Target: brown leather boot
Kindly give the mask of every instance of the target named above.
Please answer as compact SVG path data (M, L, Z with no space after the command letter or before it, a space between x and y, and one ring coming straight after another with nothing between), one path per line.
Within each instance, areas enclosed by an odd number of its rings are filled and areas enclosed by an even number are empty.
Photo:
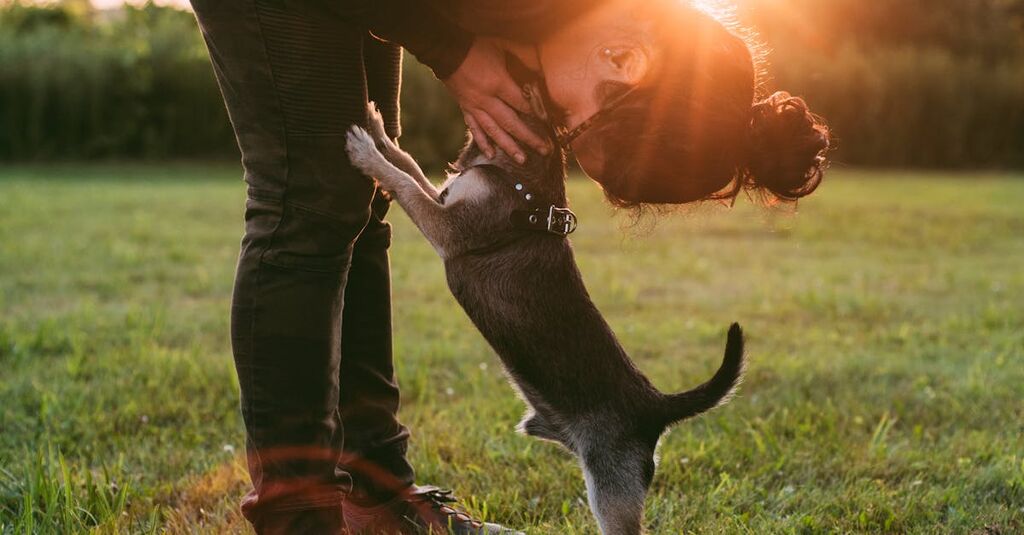
M476 520L457 508L457 500L450 491L433 486L417 486L413 485L394 498L384 503L369 505L355 503L351 501L344 502L343 509L346 524L351 535L419 535L423 534L480 535L525 535L520 532L491 523L487 523Z

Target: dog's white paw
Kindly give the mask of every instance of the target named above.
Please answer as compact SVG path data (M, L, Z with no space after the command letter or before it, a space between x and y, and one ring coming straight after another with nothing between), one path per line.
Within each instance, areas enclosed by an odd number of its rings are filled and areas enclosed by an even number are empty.
M368 130L375 141L382 142L388 140L382 115L379 110L375 102L371 101L367 103Z
M383 157L378 150L372 137L366 130L358 126L352 126L348 131L346 137L346 151L353 166L359 169L368 175L375 176Z

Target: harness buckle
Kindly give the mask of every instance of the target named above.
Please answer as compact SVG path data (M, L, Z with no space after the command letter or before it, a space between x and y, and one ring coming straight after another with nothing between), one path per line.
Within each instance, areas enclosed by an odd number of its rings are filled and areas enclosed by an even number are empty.
M550 206L547 221L547 231L551 233L563 236L567 236L576 230L578 222L576 215L569 208L560 208L552 205Z

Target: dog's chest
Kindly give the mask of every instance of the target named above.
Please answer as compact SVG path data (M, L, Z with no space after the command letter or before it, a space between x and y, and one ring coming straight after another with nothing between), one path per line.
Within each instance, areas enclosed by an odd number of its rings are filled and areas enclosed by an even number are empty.
M446 206L465 201L479 202L485 198L491 193L492 189L488 184L473 173L467 172L452 178L445 185L440 194L439 201Z

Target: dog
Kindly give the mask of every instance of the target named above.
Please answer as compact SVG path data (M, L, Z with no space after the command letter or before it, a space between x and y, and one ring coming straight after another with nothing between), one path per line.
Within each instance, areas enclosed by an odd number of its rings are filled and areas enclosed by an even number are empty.
M743 335L738 323L729 328L723 362L710 380L692 390L673 394L660 393L634 365L591 300L576 265L568 237L577 221L567 206L565 191L566 170L564 152L555 150L549 157L528 150L527 162L521 166L500 151L489 159L471 139L462 151L447 182L438 190L426 177L416 162L385 134L381 116L371 102L368 108L368 130L355 126L348 131L346 150L352 164L376 181L401 206L443 259L448 283L453 295L498 355L528 410L518 429L529 435L558 443L577 456L583 469L590 507L604 535L636 535L642 532L644 500L654 475L657 442L668 426L712 409L728 400L740 382L744 365ZM533 129L551 134L544 123L531 116L522 117Z

